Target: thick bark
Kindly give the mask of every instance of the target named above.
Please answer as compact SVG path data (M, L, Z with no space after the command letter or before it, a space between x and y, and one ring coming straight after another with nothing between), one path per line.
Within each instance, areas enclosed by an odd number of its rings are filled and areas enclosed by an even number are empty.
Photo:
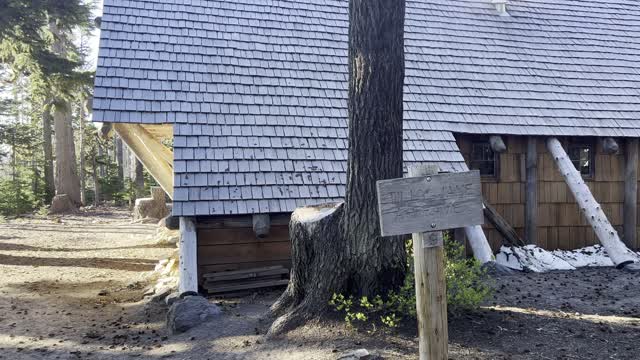
M52 122L53 120L50 112L50 108L47 106L43 112L42 116L43 130L43 140L44 162L44 171L45 193L45 203L50 204L55 194L54 172L53 159L52 129Z
M404 277L406 262L404 243L401 237L381 238L380 233L377 207L376 180L402 177L404 53L404 23L405 1L392 1L350 0L349 52L349 145L345 203L341 227L351 268L348 276L347 292L359 295L370 295L382 293L401 284Z
M69 105L65 101L61 101L54 105L54 125L56 145L56 177L55 181L56 195L67 194L70 200L77 206L81 205L80 190L80 183L77 171L74 140L73 137L72 120Z
M56 154L55 183L56 195L66 194L74 205L78 206L81 204L80 189L80 183L77 171L74 140L73 135L71 107L65 99L57 98L53 100L54 112L54 127L56 144L55 149ZM50 22L50 27L55 39L52 47L54 53L60 56L66 56L67 50L65 44L65 36L62 28L54 22Z
M94 187L94 206L96 206L97 207L100 203L101 194L100 185L98 177L99 171L99 167L96 160L96 158L94 155L92 162L93 177Z
M143 164L136 158L135 158L134 181L135 190L136 198L139 198L144 196L144 177Z
M349 57L349 148L345 204L338 207L332 205L327 208L297 209L290 223L290 234L292 241L292 277L287 290L272 309L274 314L280 316L273 324L269 334L277 335L324 311L332 293L342 293L353 295L383 295L402 284L406 268L406 253L402 237L384 238L380 236L375 184L377 180L402 177L404 51L403 44L405 1L365 0L350 0ZM325 216L307 216L309 211L318 213Z
M116 162L118 169L118 178L124 185L124 155L123 144L122 140L119 136L115 136L115 150Z
M86 179L85 170L85 161L84 156L85 152L84 147L84 129L85 115L84 106L80 106L80 117L79 115L80 130L79 128L80 135L79 139L80 143L79 152L80 150L79 159L80 194L81 204L86 204L86 192L85 177Z
M300 208L296 209L292 215L289 230L292 241L292 266L290 282L284 293L272 307L272 314L278 317L272 325L269 331L269 336L279 335L300 325L324 311L333 293L341 293L345 285L345 278L350 271L349 260L345 256L346 245L340 232L339 224L343 211L343 206L336 204L323 206Z

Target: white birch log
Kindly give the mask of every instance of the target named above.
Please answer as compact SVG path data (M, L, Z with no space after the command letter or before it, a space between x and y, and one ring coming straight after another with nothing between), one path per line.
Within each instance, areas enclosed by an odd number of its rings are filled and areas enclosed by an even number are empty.
M547 139L547 147L579 206L583 214L595 232L600 242L606 250L613 263L619 268L623 267L627 264L638 261L638 257L626 247L609 221L588 187L566 153L558 139L553 137Z
M486 237L480 225L473 226L469 226L464 228L465 234L472 249L475 258L479 260L482 264L495 261L494 255Z
M197 238L195 225L192 218L186 217L180 217L180 230L179 253L179 293L182 294L186 292L198 292L197 260Z
M464 231L475 258L483 264L490 262L495 262L495 258L493 254L492 250L484 233L480 225L476 225L474 226L469 226L464 228ZM464 164L463 172L469 170L466 164Z

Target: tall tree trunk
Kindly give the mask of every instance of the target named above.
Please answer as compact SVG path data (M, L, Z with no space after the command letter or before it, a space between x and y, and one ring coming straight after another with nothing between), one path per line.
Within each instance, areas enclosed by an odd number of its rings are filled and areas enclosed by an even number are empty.
M122 139L118 136L116 134L115 139L115 153L118 175L118 182L119 180L121 185L124 185L124 161L123 144Z
M80 143L79 150L80 151L79 158L80 190L80 194L81 204L86 204L86 185L85 180L86 180L84 151L85 147L84 135L85 109L84 105L80 105L80 111L79 118L80 128L79 127L80 134L79 139Z
M135 160L134 179L135 192L136 198L141 198L145 196L144 187L144 172L143 165L138 159L134 157Z
M347 181L342 226L342 231L347 247L347 257L350 261L348 292L359 295L369 295L378 294L401 285L406 268L406 258L403 238L398 237L392 238L381 238L377 207L376 180L402 177L403 149L404 20L405 2L382 0L350 0L349 52L349 127Z
M92 173L94 185L94 206L96 206L97 207L100 203L100 196L101 198L100 189L100 185L98 176L99 172L99 167L97 163L96 157L94 156L92 160L92 167L93 173ZM94 154L96 153L95 151Z
M73 138L72 119L68 102L62 101L55 104L54 117L54 125L56 145L55 147L56 153L56 178L55 180L56 194L67 194L70 200L77 206L81 205L80 188L80 182L77 171L74 140Z
M68 102L61 98L54 98L53 104L54 108L54 126L56 146L55 145L56 157L55 182L56 194L66 194L73 203L77 206L81 205L80 190L80 183L77 170L73 133L71 108ZM65 43L65 35L61 27L53 21L50 24L50 29L55 37L52 47L54 53L62 57L67 56L67 51Z
M381 0L350 0L349 57L349 147L345 204L297 209L292 216L290 230L292 245L292 275L287 290L272 307L272 314L279 316L272 325L268 335L273 336L289 330L324 311L332 294L343 293L350 295L383 295L402 284L406 268L406 256L403 239L399 237L383 238L380 235L375 184L377 180L402 177L402 148L404 57L403 39L405 2Z
M55 194L54 172L53 159L52 129L52 118L49 106L46 106L42 114L43 132L44 169L45 197L45 204L50 204Z

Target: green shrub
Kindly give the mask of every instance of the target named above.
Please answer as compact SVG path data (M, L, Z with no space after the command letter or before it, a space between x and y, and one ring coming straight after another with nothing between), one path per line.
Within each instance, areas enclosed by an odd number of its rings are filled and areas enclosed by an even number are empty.
M389 327L398 327L402 320L416 318L415 282L413 269L412 243L410 239L406 245L408 256L408 269L403 286L397 291L392 291L385 295L377 295L370 299L365 296L356 300L353 296L346 296L342 294L333 294L329 304L335 310L345 314L345 321L352 326L356 322L364 323L371 320L374 327L376 320ZM445 236L445 255L446 259L445 270L447 293L448 311L453 314L476 309L491 293L492 289L489 283L489 278L486 272L475 258L466 258L463 246Z

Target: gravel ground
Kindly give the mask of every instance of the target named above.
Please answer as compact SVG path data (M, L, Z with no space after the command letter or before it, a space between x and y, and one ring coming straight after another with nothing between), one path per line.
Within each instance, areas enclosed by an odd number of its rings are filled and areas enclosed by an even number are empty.
M416 359L417 345L413 326L399 331L351 329L335 319L312 323L277 340L267 341L263 336L270 323L264 318L270 305L278 297L278 290L229 299L210 299L223 307L224 313L214 321L181 335L168 335L164 328L165 307L141 301L144 290L154 278L151 271L158 260L167 257L174 249L154 246L151 236L156 225L131 224L129 213L115 209L99 209L61 218L49 217L11 220L0 224L0 317L0 358L7 359L277 359L287 360L300 359L330 360L347 351L364 348L381 355L386 359ZM638 276L610 268L593 268L574 271L502 276L494 280L495 294L480 311L450 318L450 359L639 359L635 346L640 335L640 284Z

